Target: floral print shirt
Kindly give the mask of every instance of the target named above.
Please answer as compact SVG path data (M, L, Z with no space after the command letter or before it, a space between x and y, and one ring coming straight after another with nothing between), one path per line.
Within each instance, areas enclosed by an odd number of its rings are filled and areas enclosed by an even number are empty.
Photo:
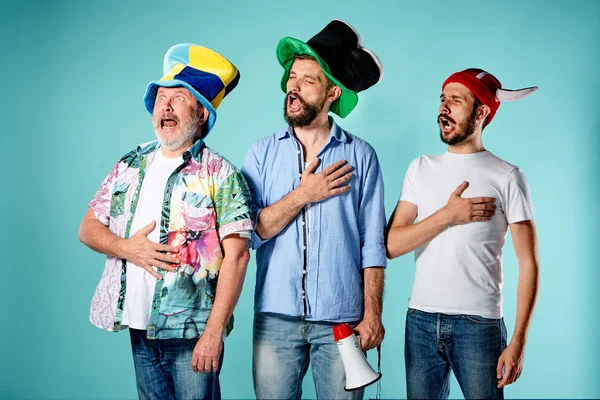
M201 139L183 154L183 162L169 177L164 193L155 193L163 198L160 226L160 243L178 247L179 252L173 255L180 259L180 265L174 273L158 269L164 278L156 283L147 333L148 339L195 338L201 336L213 305L223 253L220 242L229 233L253 230L250 194L247 184L240 172L224 158L206 146ZM89 205L98 219L116 235L125 238L130 237L130 231L142 183L146 172L160 146L156 140L139 146L120 160L105 179ZM90 321L100 328L111 331L119 331L127 327L121 325L123 308L127 291L126 284L126 260L108 256L103 274L93 297L90 312ZM231 331L233 324L233 317L227 327L227 334Z

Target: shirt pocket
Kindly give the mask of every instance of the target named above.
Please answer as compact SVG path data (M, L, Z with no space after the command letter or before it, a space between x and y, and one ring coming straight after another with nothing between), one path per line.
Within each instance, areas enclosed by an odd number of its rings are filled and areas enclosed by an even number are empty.
M115 218L119 216L124 214L125 202L127 192L129 188L130 184L126 183L116 183L113 189L112 196L111 194L110 213L111 217Z
M210 196L191 192L182 192L181 213L181 220L183 224L189 231L198 232L206 231L215 228L216 224L216 214L214 208L214 202Z

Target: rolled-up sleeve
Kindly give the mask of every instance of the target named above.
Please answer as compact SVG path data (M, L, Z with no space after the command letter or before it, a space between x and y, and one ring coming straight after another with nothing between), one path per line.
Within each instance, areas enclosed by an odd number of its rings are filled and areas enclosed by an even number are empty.
M221 239L230 234L253 229L251 206L251 199L249 189L243 176L235 169L219 187L215 197L215 207L217 215L217 224L219 235Z
M103 182L93 198L88 204L89 208L93 211L97 219L106 226L109 226L110 216L111 199L119 171L120 163L118 161Z
M254 143L249 149L244 160L241 172L249 185L252 202L252 211L254 223L252 234L249 242L251 248L256 250L268 241L262 239L257 235L255 230L258 223L259 214L265 206L263 200L264 196L263 193L264 189L262 172L262 166L258 156L257 143Z
M384 240L385 219L384 200L384 183L377 156L374 149L370 148L365 157L365 164L363 167L366 171L362 184L362 189L358 214L358 224L360 236L361 248L361 268L378 267L387 267L387 261Z

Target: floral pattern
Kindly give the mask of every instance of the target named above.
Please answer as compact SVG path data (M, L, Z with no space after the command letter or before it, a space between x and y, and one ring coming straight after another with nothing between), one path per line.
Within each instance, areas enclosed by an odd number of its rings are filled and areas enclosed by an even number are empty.
M161 243L177 247L179 251L175 256L182 261L175 272L163 272L163 280L157 280L148 330L148 338L197 338L202 332L213 305L223 255L220 243L221 239L230 233L253 229L249 189L244 179L237 169L220 155L207 147L200 140L184 154L184 163L170 176L164 196L161 224ZM146 169L152 162L159 146L156 141L142 145L122 158L109 173L89 205L99 220L118 236L129 238L129 232ZM90 321L98 327L112 331L121 331L121 316L126 292L126 261L113 257L107 257L104 272L93 298L90 313ZM227 332L233 328L231 320Z

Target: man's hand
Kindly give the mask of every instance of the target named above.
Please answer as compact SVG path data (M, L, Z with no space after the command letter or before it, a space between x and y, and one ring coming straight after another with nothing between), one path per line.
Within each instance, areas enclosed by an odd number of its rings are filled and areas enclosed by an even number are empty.
M154 230L157 222L153 221L145 227L141 229L128 239L123 242L122 253L125 259L142 268L157 279L162 279L162 276L152 268L153 266L168 271L174 271L177 266L169 264L180 264L180 259L167 255L161 252L169 252L174 253L178 252L178 248L153 242L147 238L147 235Z
M306 203L317 202L342 193L350 189L350 185L339 186L350 180L352 176L351 170L354 169L344 160L340 160L332 164L319 173L314 173L320 162L320 158L315 158L307 167L302 174L300 184L298 188L304 196Z
M495 214L496 206L494 203L496 199L492 197L461 198L461 195L470 184L467 182L463 182L458 187L451 195L447 204L444 208L445 211L452 224L463 224L475 221L490 221Z
M515 382L520 376L523 368L524 360L524 347L519 344L510 343L501 355L498 361L497 368L498 388L502 388Z
M375 317L365 317L353 330L360 336L360 341L363 352L376 347L384 340L385 330L381 318Z
M223 346L223 332L210 332L205 330L200 337L194 348L192 357L191 366L194 372L201 373L206 373L217 372L219 365L219 361Z

